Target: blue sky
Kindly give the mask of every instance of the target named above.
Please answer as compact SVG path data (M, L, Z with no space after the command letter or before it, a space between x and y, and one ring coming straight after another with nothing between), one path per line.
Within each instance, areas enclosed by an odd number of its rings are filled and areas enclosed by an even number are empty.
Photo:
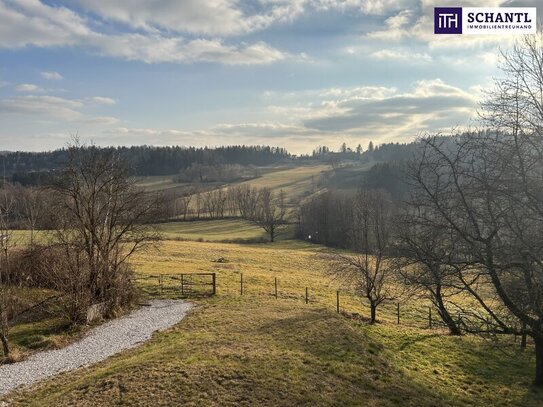
M294 153L307 153L320 144L336 149L344 141L351 145L411 140L424 133L475 125L477 104L497 74L498 50L509 47L515 37L479 36L439 36L433 34L433 6L538 6L542 15L542 0L511 1L345 0L78 0L66 1L0 0L0 150L41 150L62 147L77 133L81 139L103 145L187 145L264 144L285 146Z

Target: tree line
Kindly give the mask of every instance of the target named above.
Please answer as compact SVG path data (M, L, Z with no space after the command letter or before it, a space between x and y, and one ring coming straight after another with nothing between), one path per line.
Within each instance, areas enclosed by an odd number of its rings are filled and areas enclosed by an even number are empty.
M140 146L124 147L88 147L94 149L101 150L108 154L114 154L126 163L132 175L144 176L163 175L175 175L194 164L210 165L227 164L266 166L289 160L291 156L286 149L278 147L262 146L245 146L228 146L212 148L206 147L202 148L173 146L167 147ZM22 184L30 185L34 182L47 182L52 178L48 172L61 171L70 160L70 148L64 148L58 150L46 152L8 152L0 154L0 168L15 181ZM45 172L45 174L34 174L40 172Z
M286 198L284 191L275 192L266 187L259 188L246 184L240 184L229 187L207 190L203 190L202 185L196 184L184 189L181 193L175 190L164 193L162 201L162 212L163 219L194 220L209 220L229 218L238 218L250 221L265 230L271 242L275 240L279 231L289 223Z

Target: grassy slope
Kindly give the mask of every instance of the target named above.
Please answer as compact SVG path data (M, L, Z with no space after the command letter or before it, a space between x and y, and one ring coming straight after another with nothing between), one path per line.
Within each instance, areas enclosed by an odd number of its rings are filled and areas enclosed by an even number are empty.
M136 184L141 187L149 191L156 191L174 188L181 187L187 184L174 181L174 175L168 175L166 176L154 176L136 177Z
M415 406L456 405L534 406L543 404L543 393L531 391L529 384L533 368L531 352L522 353L508 347L503 351L476 337L452 338L439 331L395 326L393 307L385 307L379 316L383 322L373 328L334 313L335 285L323 276L325 265L314 253L320 248L297 242L280 242L274 245L243 245L170 241L164 243L159 254L150 252L138 255L136 266L143 273L167 274L191 271L214 271L218 273L219 295L212 299L198 301L198 308L181 323L169 331L155 335L150 343L112 358L93 368L61 376L33 390L14 395L15 405L169 405L181 403L188 405L411 405ZM343 294L342 305L349 311L368 312L356 299ZM279 278L280 296L277 300L271 296L274 276ZM245 296L239 297L239 272L244 272ZM306 286L310 287L311 304L304 305L303 294ZM219 258L226 258L226 263L213 262Z
M47 406L52 405L151 405L162 406L179 404L190 406L213 405L355 405L362 402L366 405L430 406L443 404L444 398L412 382L389 364L385 353L352 324L336 314L313 307L293 307L281 301L219 298L207 302L178 326L165 333L157 334L150 343L111 359L93 369L62 377L30 394L23 394L14 398L15 404Z
M329 165L314 165L310 166L290 167L261 167L261 176L255 179L241 182L234 182L230 184L212 183L202 185L206 187L210 189L219 188L224 188L232 185L247 184L258 187L267 187L277 192L283 188L289 200L296 202L312 193L315 186L321 173L330 169ZM149 191L155 191L181 188L190 184L174 182L173 176L159 176L137 177L137 184Z
M202 240L215 242L240 240L241 241L265 241L269 238L263 229L248 221L240 219L224 219L220 220L210 220L177 222L173 222L158 224L157 227L165 239L170 239ZM292 233L281 233L279 238L292 235Z
M53 298L59 294L53 290L32 288L15 288L17 297L25 300L18 303L17 308L18 316L9 331L10 355L13 360L20 360L29 354L39 350L49 349L63 346L68 343L78 338L85 329L79 328L71 328L67 320L61 317L53 317L51 311L54 311L58 304Z
M254 180L243 182L259 188L266 187L278 192L282 189L290 201L297 202L301 199L312 193L312 187L316 185L319 175L330 168L328 165L319 165L315 166L305 166L286 169L267 173L260 177ZM312 179L314 184L312 186Z

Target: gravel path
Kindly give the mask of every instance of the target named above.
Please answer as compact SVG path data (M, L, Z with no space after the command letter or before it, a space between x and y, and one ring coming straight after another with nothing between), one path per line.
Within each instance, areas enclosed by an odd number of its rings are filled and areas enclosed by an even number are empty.
M101 361L125 349L131 348L144 341L148 340L155 331L168 328L180 321L191 307L191 304L180 300L155 300L150 302L150 306L144 306L130 314L114 320L109 321L93 329L79 341L60 349L37 353L22 362L0 366L0 395L4 395L20 386L27 386L43 379Z

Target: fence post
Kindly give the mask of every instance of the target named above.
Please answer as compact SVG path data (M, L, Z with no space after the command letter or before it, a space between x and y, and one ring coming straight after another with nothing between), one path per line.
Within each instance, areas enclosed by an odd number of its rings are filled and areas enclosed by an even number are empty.
M276 276L274 279L274 284L275 292L274 290L276 300L278 297L278 281Z
M216 273L212 273L212 285L213 283L212 295L216 295Z
M340 294L339 290L337 290L336 295L336 307L337 313L340 313Z
M243 273L240 273L240 295L243 295Z
M429 322L429 329L432 329L432 310L430 306L429 308L429 314L428 318Z
M308 287L306 287L305 292L305 302L307 305L309 301L308 298Z
M397 306L397 323L399 326L400 322L400 304L398 301Z
M183 297L184 295L184 274L181 274L181 293Z
M527 344L526 326L526 323L523 322L522 326L521 341L521 349L525 349Z

